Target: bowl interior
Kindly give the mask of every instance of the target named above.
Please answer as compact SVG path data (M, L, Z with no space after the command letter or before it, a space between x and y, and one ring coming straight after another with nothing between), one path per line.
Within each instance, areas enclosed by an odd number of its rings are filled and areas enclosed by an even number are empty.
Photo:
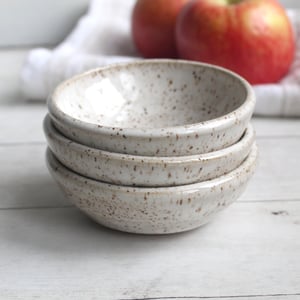
M66 115L78 120L107 127L138 128L155 128L170 127L194 124L220 117L234 111L246 101L247 93L245 82L231 73L224 70L206 65L171 61L166 62L158 61L147 61L127 64L91 71L64 83L56 91L52 99L54 105Z

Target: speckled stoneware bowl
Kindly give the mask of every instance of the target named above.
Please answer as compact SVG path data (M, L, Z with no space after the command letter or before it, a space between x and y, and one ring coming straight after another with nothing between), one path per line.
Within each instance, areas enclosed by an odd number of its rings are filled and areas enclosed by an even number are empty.
M44 131L50 148L60 162L72 170L87 177L110 183L133 186L170 186L194 183L218 177L231 171L236 168L242 163L249 153L254 142L254 131L251 125L249 125L243 137L235 144L224 149L209 153L190 156L172 157L164 157L138 156L115 153L92 148L76 143L60 134L54 127L49 116L44 119Z
M228 174L215 179L194 184L174 187L146 188L131 187L109 184L89 179L71 171L58 162L48 149L47 156L48 167L52 175L71 202L97 222L108 227L127 232L149 234L162 234L186 231L198 227L207 222L220 211L237 199L244 190L255 169L257 157L257 149L254 144L249 155L242 165Z
M91 147L113 152L137 155L154 156L183 156L215 151L233 144L240 139L252 115L255 104L255 99L252 87L243 79L237 75L220 67L188 61L172 60L144 60L115 65L93 70L73 78L61 84L55 91L48 101L48 108L55 125L63 134L73 140Z

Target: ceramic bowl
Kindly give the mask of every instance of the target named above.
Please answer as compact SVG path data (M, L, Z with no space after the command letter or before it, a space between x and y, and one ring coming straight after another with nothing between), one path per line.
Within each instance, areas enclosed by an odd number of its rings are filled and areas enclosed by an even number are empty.
M47 156L48 167L53 177L57 182L68 199L93 219L104 226L127 232L149 234L160 234L181 232L196 228L207 222L220 211L237 199L244 190L255 169L257 157L257 149L254 145L247 159L236 169L228 174L215 179L194 184L174 187L147 188L131 187L109 184L89 179L69 170L60 163L48 149Z
M238 141L244 132L254 110L255 100L253 89L246 81L234 73L219 67L190 61L170 60L144 60L105 67L87 72L62 83L48 100L48 108L55 127L67 137L73 140L91 147L113 152L137 155L152 156L181 156L212 152L229 146Z
M65 137L55 129L49 116L46 116L44 123L44 131L50 148L60 162L75 172L90 178L110 183L131 186L171 186L189 184L215 178L231 171L239 166L248 155L254 142L254 131L251 125L249 125L243 137L235 144L224 149L209 153L190 156L172 157L154 157L138 156L115 153L92 148L79 144Z

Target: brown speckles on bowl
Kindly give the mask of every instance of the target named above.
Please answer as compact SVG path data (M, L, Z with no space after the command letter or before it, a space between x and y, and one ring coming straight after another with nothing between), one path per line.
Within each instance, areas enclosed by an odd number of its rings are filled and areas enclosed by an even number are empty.
M106 67L88 72L69 80L58 87L48 102L49 111L56 127L66 136L91 147L116 152L149 156L153 155L166 156L176 156L189 155L210 152L214 149L221 149L235 143L242 135L252 114L255 103L253 90L247 82L232 72L213 66L199 63L176 60L146 60ZM210 136L213 129L216 134Z
M240 165L249 153L254 140L254 132L252 126L249 125L244 135L236 144L221 150L215 152L190 156L170 157L157 157L137 156L108 152L92 148L73 142L58 132L52 124L51 119L47 116L44 122L44 130L49 146L58 159L67 167L76 172L87 177L110 183L125 185L148 186L171 186L176 185L189 184L218 177L231 171Z
M207 222L216 214L237 199L244 190L255 169L258 148L254 145L247 159L236 169L228 174L215 179L198 183L173 187L148 188L119 186L89 179L71 171L58 162L50 151L47 152L47 162L50 172L68 198L78 207L97 222L111 228L135 233L156 234L174 233L189 230L198 227Z
M144 60L123 64L113 65L84 73L69 80L58 87L48 102L49 114L44 121L44 130L48 142L47 161L50 172L67 197L79 208L97 222L112 228L135 233L154 234L174 233L193 229L207 222L217 213L236 200L243 191L255 168L257 153L253 128L249 123L255 104L254 94L251 87L244 79L229 71L212 65L176 60Z

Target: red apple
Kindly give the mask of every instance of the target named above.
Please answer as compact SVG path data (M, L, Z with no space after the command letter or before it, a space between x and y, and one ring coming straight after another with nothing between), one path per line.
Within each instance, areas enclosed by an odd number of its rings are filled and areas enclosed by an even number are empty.
M277 82L286 74L293 60L295 49L295 42L292 27L284 9L276 0L196 0L187 4L182 10L177 19L176 30L177 49L181 58L215 64L232 70L240 74L253 84Z
M143 57L150 58L175 58L177 55L175 37L175 25L177 16L183 6L188 0L137 0L133 10L132 19L132 33L134 42L137 48Z

